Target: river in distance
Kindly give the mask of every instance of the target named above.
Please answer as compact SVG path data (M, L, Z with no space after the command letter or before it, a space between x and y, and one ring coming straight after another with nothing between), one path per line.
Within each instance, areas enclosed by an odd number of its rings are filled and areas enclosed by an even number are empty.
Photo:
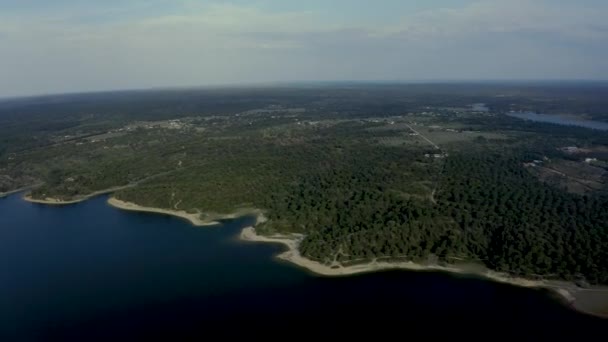
M0 341L58 340L62 341L121 340L177 340L208 337L212 334L286 337L279 332L283 329L296 336L309 332L351 334L367 331L404 333L426 332L426 336L448 331L454 336L472 336L493 325L502 335L529 336L531 328L536 334L563 337L564 328L573 333L593 333L607 327L605 320L575 312L547 291L515 287L466 276L456 276L439 272L418 272L394 271L337 278L320 277L287 263L277 261L273 256L284 248L279 245L242 242L236 238L242 228L253 223L253 217L230 220L216 227L199 228L174 217L122 211L108 206L103 196L78 204L56 207L27 203L17 194L0 200Z

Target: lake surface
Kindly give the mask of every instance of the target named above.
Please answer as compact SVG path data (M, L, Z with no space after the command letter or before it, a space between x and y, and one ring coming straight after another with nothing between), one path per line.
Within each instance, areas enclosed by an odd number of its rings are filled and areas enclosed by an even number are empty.
M294 334L334 331L344 334L370 330L408 334L422 330L426 336L441 333L472 337L491 326L499 327L501 336L528 334L564 337L564 333L596 333L608 327L607 321L574 312L544 291L519 288L468 277L458 277L443 273L427 273L396 271L340 278L318 277L291 265L277 261L272 257L283 249L280 245L245 243L235 239L241 228L252 223L254 218L232 220L214 228L199 228L173 217L121 211L107 206L105 196L65 207L53 207L23 202L18 194L0 200L0 341L54 340L69 341L156 339L177 340L196 337L204 338L221 331L225 336L246 335L283 336L272 328L289 329ZM428 329L424 323L444 327L443 329ZM450 325L458 325L455 331L445 328Z
M565 117L557 115L539 114L532 112L512 112L505 114L508 116L538 122L543 122L562 125L571 126L575 126L599 130L608 130L608 123L604 122L589 120L580 120L572 118Z

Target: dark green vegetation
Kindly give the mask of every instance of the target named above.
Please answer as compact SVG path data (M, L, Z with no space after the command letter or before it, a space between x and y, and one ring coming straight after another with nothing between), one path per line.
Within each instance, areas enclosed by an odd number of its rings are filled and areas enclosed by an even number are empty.
M131 185L114 196L142 205L203 213L230 213L243 207L264 209L269 220L258 228L266 234L296 232L306 234L300 249L305 256L322 262L347 264L378 259L450 263L473 262L520 276L586 280L595 283L608 283L608 133L601 131L529 122L502 115L507 110L530 110L608 120L608 87L604 84L463 85L331 85L270 89L185 90L97 94L0 101L0 192L39 182L45 182L31 193L34 198L72 199L112 187ZM490 111L472 109L475 103L486 103Z

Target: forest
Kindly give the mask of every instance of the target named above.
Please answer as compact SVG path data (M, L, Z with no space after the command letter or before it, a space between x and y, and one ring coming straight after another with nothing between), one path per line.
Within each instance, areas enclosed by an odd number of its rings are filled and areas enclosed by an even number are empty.
M477 261L492 269L529 277L541 276L558 279L575 279L582 276L593 283L608 283L607 253L608 233L608 197L580 196L567 193L540 183L520 167L521 158L489 152L484 154L473 153L454 156L447 159L440 184L435 195L436 203L407 200L401 196L372 188L359 191L360 185L350 195L326 210L333 219L313 223L314 227L324 227L308 234L302 245L302 251L309 257L318 260L334 260L343 261L378 258L416 260L425 261L431 255L446 262L461 260ZM347 212L363 213L361 216L338 214ZM319 188L317 184L311 184L310 188Z
M373 260L411 260L424 263L476 263L497 271L530 278L563 279L608 284L608 135L604 131L530 122L503 115L509 110L530 110L604 120L608 87L604 84L402 84L370 85L360 84L258 88L165 90L53 96L0 101L0 193L34 185L29 195L36 199L74 200L108 188L123 187L112 196L142 205L210 215L225 214L252 207L263 211L268 220L256 228L261 234L304 233L300 248L305 257L325 263L351 264ZM478 103L484 103L489 110L475 110Z

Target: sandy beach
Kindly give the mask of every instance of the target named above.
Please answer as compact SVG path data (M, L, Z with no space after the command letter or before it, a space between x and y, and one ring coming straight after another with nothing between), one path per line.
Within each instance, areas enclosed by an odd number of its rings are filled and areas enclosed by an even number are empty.
M35 199L28 195L27 195L22 198L26 201L33 203L49 205L67 205L82 202L90 198L90 197L79 198L77 199L65 201L60 199L49 197L44 198L46 199Z
M184 211L161 209L157 208L147 207L141 206L134 203L122 201L113 197L108 200L108 204L112 206L123 210L153 213L175 216L184 219L188 221L192 224L196 226L210 226L220 224L216 221L208 221L200 219L200 213L188 213Z
M113 197L108 200L108 204L114 207L124 210L144 212L161 214L175 216L186 220L196 226L211 226L219 224L219 220L232 219L248 215L258 215L258 223L264 220L263 214L259 210L253 209L244 209L231 214L221 215L222 214L210 215L211 218L205 219L201 219L201 213L191 213L181 210L172 210L141 206L134 203L123 201Z
M339 264L331 265L322 264L304 257L299 253L298 244L304 236L296 234L288 236L278 235L269 237L258 235L254 227L248 227L243 229L240 235L240 239L245 241L260 242L280 243L287 246L288 250L278 255L278 258L291 262L299 266L307 269L316 274L327 276L342 276L386 270L395 269L422 271L441 271L462 274L467 274L476 275L496 281L524 287L543 287L547 284L545 282L513 277L498 272L486 271L482 273L476 273L456 267L433 265L424 265L411 262L381 262L377 261L349 266L344 266Z

